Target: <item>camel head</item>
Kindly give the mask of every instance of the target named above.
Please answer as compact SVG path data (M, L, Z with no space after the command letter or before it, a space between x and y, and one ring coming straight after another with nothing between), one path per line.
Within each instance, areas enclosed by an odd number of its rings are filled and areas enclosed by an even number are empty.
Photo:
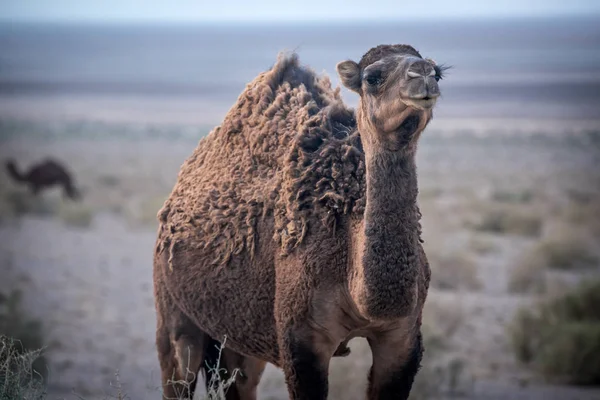
M445 68L437 65L433 60L425 59L410 45L380 45L369 50L362 58L359 63L349 60L338 63L337 70L344 86L360 95L359 106L357 110L357 123L364 144L369 147L376 147L382 150L396 151L413 149L420 134L432 117L432 110L440 94L439 81L442 77Z
M16 164L14 160L10 159L5 161L5 167L10 170L11 169L16 169Z
M14 160L10 159L6 161L5 162L5 167L10 176L15 180L19 181L22 177L18 170L18 169Z

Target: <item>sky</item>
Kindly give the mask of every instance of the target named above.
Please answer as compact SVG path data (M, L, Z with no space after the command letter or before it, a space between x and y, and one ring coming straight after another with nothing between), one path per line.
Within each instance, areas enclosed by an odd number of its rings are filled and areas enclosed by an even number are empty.
M0 0L0 19L26 21L59 21L142 22L251 21L360 20L418 18L458 18L507 17L538 17L568 15L600 15L600 0L484 0L477 1L455 0L261 0L55 0Z

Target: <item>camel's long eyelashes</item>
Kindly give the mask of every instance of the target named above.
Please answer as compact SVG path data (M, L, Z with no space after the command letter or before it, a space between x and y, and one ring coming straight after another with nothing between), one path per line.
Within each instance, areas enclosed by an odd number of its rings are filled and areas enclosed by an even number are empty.
M442 64L440 65L436 65L434 66L435 76L436 81L438 81L444 78L445 74L445 70L446 71L452 68L452 66Z

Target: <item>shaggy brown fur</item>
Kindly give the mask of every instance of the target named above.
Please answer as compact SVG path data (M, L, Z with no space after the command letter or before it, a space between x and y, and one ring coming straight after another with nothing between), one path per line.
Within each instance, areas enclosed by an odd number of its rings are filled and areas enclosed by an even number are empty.
M273 69L262 74L249 84L225 118L225 122L203 139L194 153L184 164L179 175L179 181L160 213L159 219L164 229L174 231L158 244L171 246L169 252L182 239L199 248L210 249L215 264L223 264L245 250L254 255L256 243L256 220L265 216L275 216L275 238L285 254L301 243L309 228L309 221L319 221L330 229L334 229L335 215L340 213L361 212L364 208L364 162L353 114L342 103L338 89L332 90L328 77L319 78L298 66L297 55L281 58Z
M242 376L227 399L254 399L265 360L283 368L291 399L326 399L329 358L349 353L346 343L354 336L368 337L375 360L370 375L369 399L407 398L421 358L420 317L429 281L429 269L421 244L414 152L419 135L431 118L431 109L439 92L431 72L435 66L409 46L380 46L367 53L360 65L349 61L337 65L344 84L362 96L357 114L343 105L338 89L332 89L330 81L299 65L296 55L282 56L273 67L248 85L221 125L204 138L181 169L175 187L158 215L160 224L155 251L154 273L157 314L157 343L166 397L193 395L188 386L172 382L182 380L195 384L194 374L201 368L209 375L206 363L215 344L227 336L223 363L227 369L241 368ZM366 82L366 74L384 74L374 68L385 68L385 76L377 87ZM423 74L420 84L406 80L416 72ZM389 93L397 90L405 100L399 101ZM381 130L393 120L395 125L390 131Z
M62 186L64 192L67 197L73 200L79 200L80 194L74 185L71 174L64 165L57 161L48 159L33 165L26 173L21 173L18 169L15 162L11 160L6 162L6 168L11 178L17 182L28 184L33 194L37 195L41 190L55 186Z

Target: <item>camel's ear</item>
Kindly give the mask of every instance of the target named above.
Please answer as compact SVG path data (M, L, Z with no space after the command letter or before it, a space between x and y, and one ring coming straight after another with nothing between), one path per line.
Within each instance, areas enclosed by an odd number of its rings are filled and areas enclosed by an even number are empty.
M353 91L359 93L361 86L361 73L359 65L355 61L348 60L338 63L336 67L338 74L344 86Z

